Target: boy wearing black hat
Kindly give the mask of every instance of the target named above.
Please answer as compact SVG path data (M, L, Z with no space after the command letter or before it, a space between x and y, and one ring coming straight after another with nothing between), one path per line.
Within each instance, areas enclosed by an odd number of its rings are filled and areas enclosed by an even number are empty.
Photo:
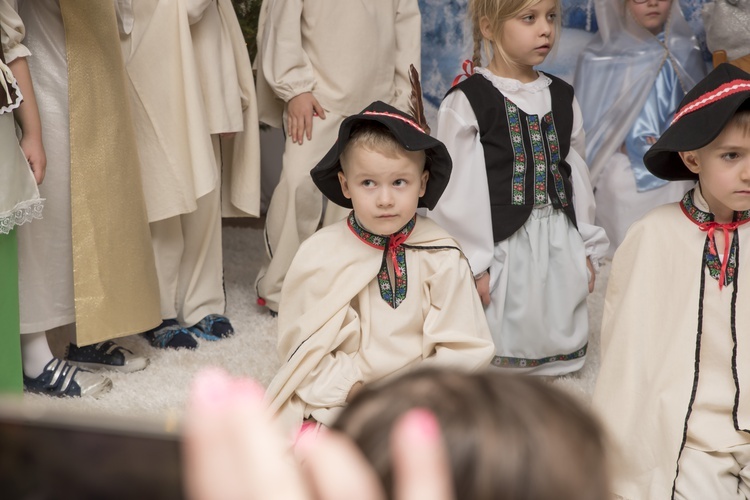
M298 428L306 418L328 425L359 388L425 362L471 370L487 367L495 351L469 265L454 239L432 221L415 214L418 206L432 209L448 183L452 162L444 144L425 133L409 115L378 101L360 113L343 120L336 143L311 173L316 186L334 203L354 209L346 219L321 230L305 241L296 255L283 286L279 314L279 353L284 364L267 390L273 408L287 424Z
M699 184L685 195L681 202L657 208L632 226L614 258L607 291L602 330L602 362L592 405L601 414L619 448L620 462L613 467L615 493L625 498L746 499L750 496L750 325L750 269L742 269L750 255L750 75L728 64L721 64L685 96L670 127L644 156L645 165L654 175L668 180L697 179Z

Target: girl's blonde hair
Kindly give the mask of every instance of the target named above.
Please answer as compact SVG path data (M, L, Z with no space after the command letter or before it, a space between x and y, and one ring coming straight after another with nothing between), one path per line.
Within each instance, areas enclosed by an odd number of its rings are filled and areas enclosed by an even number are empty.
M469 0L468 9L469 18L471 22L474 45L473 50L472 61L475 67L481 66L482 47L488 60L492 59L495 48L506 63L510 65L516 64L509 57L499 42L501 36L504 23L516 16L522 11L535 5L542 0ZM483 17L488 19L496 42L494 47L490 40L485 39L481 33L480 22ZM561 29L560 0L555 0L556 8L558 14L555 21L556 31L559 35Z
M366 386L341 413L333 428L350 436L379 475L388 494L392 494L393 481L389 437L393 424L410 409L423 408L433 413L438 420L449 457L456 500L599 500L607 498L609 489L604 437L599 424L592 414L570 395L537 378L491 371L470 374L452 370L431 368L416 370L377 386Z

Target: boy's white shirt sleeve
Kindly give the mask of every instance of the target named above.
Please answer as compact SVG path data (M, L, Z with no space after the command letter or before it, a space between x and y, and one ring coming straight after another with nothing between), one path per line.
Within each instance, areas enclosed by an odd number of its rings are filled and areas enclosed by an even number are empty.
M268 83L274 93L286 102L303 93L313 91L316 82L311 62L302 46L301 27L301 19L303 8L303 0L274 0L270 7L265 29L263 52L262 56L263 72Z
M573 201L577 225L585 246L586 256L591 258L592 263L597 270L600 262L605 256L609 246L609 241L604 229L594 224L596 208L588 167L585 161L585 136L582 113L578 101L574 97L573 104L573 126L571 136L570 149L566 160L571 167L571 179L573 194Z
M480 139L477 120L468 100L461 90L455 90L445 98L438 112L437 138L445 144L453 161L453 167L448 185L434 210L426 212L428 216L434 220L458 241L471 266L472 272L476 275L488 269L493 259L494 245L489 195L484 154Z
M423 323L423 366L438 366L466 370L477 370L487 368L494 355L495 349L483 309L470 270L463 257L458 252L454 252L454 258L445 258L437 272L422 284L422 292L430 306Z
M320 408L328 408L344 406L348 395L352 387L355 383L364 381L364 376L353 355L342 350L336 350L322 357L317 365L304 379L295 390L296 394L308 405L310 411ZM361 334L361 326L359 317L350 306L345 322L337 336L342 344L351 341L358 341ZM315 333L309 340L314 341Z
M408 112L411 92L411 85L408 72L411 63L421 74L421 16L417 0L400 0L395 21L396 41L395 85L396 91L394 106Z

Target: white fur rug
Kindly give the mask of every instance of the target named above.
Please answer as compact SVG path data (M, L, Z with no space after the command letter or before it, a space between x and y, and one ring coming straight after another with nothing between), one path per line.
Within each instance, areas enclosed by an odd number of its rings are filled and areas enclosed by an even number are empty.
M43 396L24 394L25 403L54 411L96 413L136 416L150 419L179 419L183 413L191 380L200 369L207 366L220 366L235 375L251 376L265 385L269 383L279 365L275 349L276 319L255 303L254 278L266 258L262 240L262 223L258 220L239 223L225 221L223 236L227 301L227 311L236 331L234 337L216 342L200 341L197 350L162 350L152 348L147 341L137 336L121 339L120 344L151 359L150 365L143 371L129 374L107 373L114 383L113 389L99 398L56 399ZM599 336L603 299L609 267L606 262L597 277L596 288L589 298L591 334L588 359L584 368L576 374L555 379L554 383L589 401L599 364Z

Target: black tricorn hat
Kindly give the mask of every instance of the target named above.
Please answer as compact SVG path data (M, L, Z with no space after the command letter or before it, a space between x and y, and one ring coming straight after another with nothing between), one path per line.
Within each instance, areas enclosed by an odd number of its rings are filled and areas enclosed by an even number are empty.
M351 200L344 197L337 174L341 170L340 157L348 142L353 128L356 124L367 121L377 122L385 126L403 148L409 151L425 151L427 158L425 168L429 173L425 194L420 198L418 206L433 209L448 183L452 166L452 160L445 145L422 130L413 117L381 101L376 101L359 113L348 117L341 123L337 141L319 163L312 169L310 173L315 184L328 199L343 207L352 208Z
M668 180L698 180L698 175L690 171L684 164L678 153L702 148L712 142L722 131L728 122L740 108L750 106L750 75L734 65L723 63L718 66L702 80L683 98L670 126L644 156L644 164L651 173L660 178Z

